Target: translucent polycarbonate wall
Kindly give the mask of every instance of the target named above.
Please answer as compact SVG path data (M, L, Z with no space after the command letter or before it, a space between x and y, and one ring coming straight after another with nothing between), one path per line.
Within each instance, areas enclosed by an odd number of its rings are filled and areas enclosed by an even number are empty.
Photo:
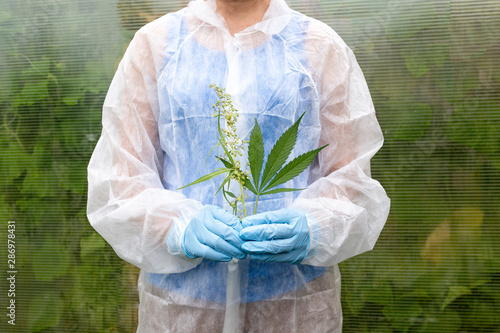
M498 332L500 328L500 65L500 1L410 1L406 0L376 1L356 1L322 2L319 13L334 27L354 50L367 79L385 137L384 147L374 159L372 165L373 176L383 184L392 200L390 217L374 251L345 262L341 267L343 283L344 332Z
M374 250L341 263L344 332L500 332L500 0L288 0L293 8L323 21L335 29L354 51L367 79L386 140L384 146L372 161L372 175L384 185L392 201L389 219ZM1 332L134 332L137 320L136 269L122 261L90 226L86 218L86 166L100 133L101 106L115 69L133 33L142 25L167 12L182 8L188 2L131 0L108 1L96 0L3 0L0 9L0 251L2 277L0 284Z

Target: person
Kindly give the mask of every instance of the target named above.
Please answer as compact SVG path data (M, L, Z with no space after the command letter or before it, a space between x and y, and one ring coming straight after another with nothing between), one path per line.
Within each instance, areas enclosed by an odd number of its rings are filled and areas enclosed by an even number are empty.
M103 106L102 133L88 166L88 217L91 224L109 243L120 257L141 269L138 285L140 299L138 332L341 332L342 319L338 262L372 249L388 216L390 201L381 185L370 176L370 159L384 143L366 82L353 53L333 30L325 24L290 9L283 0L194 0L183 10L168 14L146 25L135 34L116 72ZM292 157L327 144L308 169L285 185L302 191L273 194L260 199L257 214L240 219L228 212L229 206L217 190L222 180L218 178L179 190L183 186L221 166L214 156L206 158L217 143L217 121L213 116L217 96L210 84L225 88L239 113L237 128L239 137L247 139L256 119L261 127L266 153L270 150L280 135L304 113ZM256 199L249 193L246 202L250 208Z

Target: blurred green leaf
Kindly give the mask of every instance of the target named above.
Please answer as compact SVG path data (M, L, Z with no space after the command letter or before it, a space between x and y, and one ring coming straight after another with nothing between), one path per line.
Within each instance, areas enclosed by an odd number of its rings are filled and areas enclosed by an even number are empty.
M487 295L477 295L477 297L471 297L466 299L469 309L462 317L462 319L467 326L471 328L471 331L481 332L487 330L489 327L498 326L500 322L500 310L498 305Z
M64 311L64 303L60 296L59 297L55 291L46 290L32 296L29 307L29 312L28 323L31 332L38 332L48 328L57 326Z
M57 183L50 172L30 168L28 171L26 176L23 181L23 185L21 193L26 195L31 194L42 198L54 195L58 192Z
M417 84L416 79L408 80L411 74L408 70L404 60L399 53L393 52L395 53L384 52L384 55L391 64L391 66L384 68L383 71L377 72L373 79L373 88L370 88L376 92L374 96L375 101L377 101L377 94L381 95L381 103L377 104L377 111L379 114L384 111L381 106L391 109L395 107L402 100L406 99L411 100L413 97L413 93ZM392 114L387 114L387 117L392 118Z
M22 92L23 103L29 106L35 103L48 97L48 80L41 80L43 81L27 82L24 86Z
M422 137L431 123L432 117L432 110L429 105L410 101L403 101L396 105L397 109L393 110L392 118L388 133L393 139L398 140L414 141Z
M84 160L72 164L69 168L69 171L67 175L68 179L71 184L71 191L77 194L81 195L85 195L87 184L87 171L88 161Z
M500 10L497 1L486 1L479 11L468 1L451 1L451 20L449 29L450 39L450 55L453 61L470 61L483 54L490 48L494 48L498 41L498 32L500 28Z
M435 17L435 7L431 1L401 1L397 3L387 21L386 26L386 33L389 39L395 42L401 42L413 36L422 30L432 25Z
M41 58L43 59L32 61L31 62L31 67L22 71L22 75L27 76L28 81L29 79L38 78L47 78L48 73L49 75L51 62L50 60L46 58Z
M84 94L79 94L81 95L77 95L67 96L62 99L63 103L67 105L72 106L77 105L79 101L83 98Z
M471 291L468 287L457 285L459 286L450 286L449 289L448 293L446 297L440 307L442 311L445 308L456 299L462 296L467 295L471 293Z
M389 305L393 299L393 295L392 290L389 284L385 282L380 283L382 284L378 284L368 287L365 293L365 301L383 305Z
M445 62L445 64L439 69L434 72L435 82L444 98L450 103L463 102L464 97L479 87L479 72L477 67L473 64L454 64L450 62Z
M469 147L473 148L490 156L492 162L496 163L500 156L500 116L500 105L497 100L486 100L479 98L473 98L456 105L452 115L447 121L446 132L449 138L454 141L459 142Z
M103 91L107 91L112 78L113 70L108 63L104 62L100 62L93 59L92 61L88 61L85 65L85 73L80 78L82 87L95 94L97 94Z
M407 297L409 298L401 298L397 299L391 304L384 307L382 311L385 316L389 321L393 327L402 332L407 332L412 325L414 325L417 320L422 312L422 308L418 302L413 298Z
M97 251L101 250L101 249L105 248L106 244L104 240L98 233L94 232L87 237L81 239L80 242L80 257L81 257L83 261L87 256L91 255Z
M430 314L426 315L424 328L419 332L426 333L437 333L442 332L451 333L459 331L462 325L462 321L460 315L455 311L448 309L444 310L435 314Z
M30 157L19 144L15 139L10 139L10 143L6 140L0 141L0 176L0 185L5 185L9 182L18 177L29 167L29 161Z
M41 248L34 251L32 264L33 266L33 271L36 279L40 281L51 281L56 278L65 275L69 268L71 260L71 256L70 252L55 239L47 236Z
M407 43L402 52L402 55L405 60L408 70L412 73L414 77L418 77L426 73L431 69L433 65L437 67L441 67L448 57L448 48L446 44L439 44L416 38L412 38L410 42Z

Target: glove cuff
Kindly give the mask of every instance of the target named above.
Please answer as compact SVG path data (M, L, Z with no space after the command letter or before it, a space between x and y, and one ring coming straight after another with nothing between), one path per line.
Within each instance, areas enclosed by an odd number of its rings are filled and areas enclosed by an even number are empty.
M182 245L185 232L187 226L183 224L182 226L177 223L173 223L168 233L166 243L169 253L175 256L193 258L185 253Z
M306 259L309 254L312 238L312 230L310 225L308 221L307 223L309 231L309 236L307 239L307 247L305 251L304 256L301 261L297 264L300 264ZM307 214L306 213L307 219L312 218Z

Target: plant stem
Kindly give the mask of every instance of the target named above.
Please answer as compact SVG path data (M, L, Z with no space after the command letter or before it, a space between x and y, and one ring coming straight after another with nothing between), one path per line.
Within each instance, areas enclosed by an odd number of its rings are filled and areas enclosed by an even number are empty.
M9 126L10 124L13 120L12 120L9 122L7 122L7 115L5 112L4 117L3 125L0 127L4 127L7 133L14 137L17 142L24 152L25 151L26 151L17 133L17 132L12 131Z
M254 216L256 214L257 208L259 197L259 195L257 195L254 209Z
M244 194L242 184L243 183L239 182L241 195L241 199L243 207L244 212L244 216L247 217L246 206L245 208Z

